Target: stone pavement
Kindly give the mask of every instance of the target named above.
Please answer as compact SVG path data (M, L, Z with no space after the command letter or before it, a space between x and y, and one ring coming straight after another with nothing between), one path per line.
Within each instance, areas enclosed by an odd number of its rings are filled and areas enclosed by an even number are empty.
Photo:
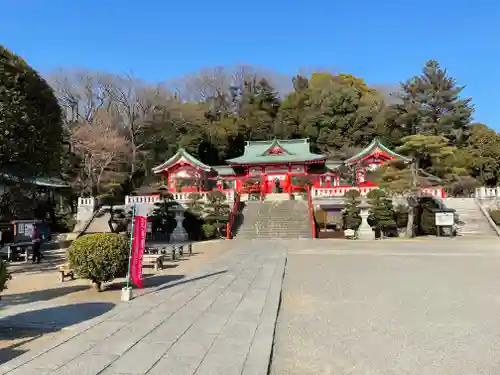
M500 239L470 241L457 239L359 241L325 240L308 243L291 243L287 258L287 268L283 286L281 307L276 331L271 375L447 375L451 374L484 375L500 374Z
M61 329L74 324L57 335L51 342L36 350L32 350L0 366L0 374L19 375L69 374L88 375L188 374L207 375L262 375L267 374L285 264L285 246L277 244L271 248L257 243L235 243L234 249L219 260L179 282L166 285L129 303L121 303L116 307L93 305L50 306L50 301L33 307L33 311L23 312L9 309L0 321L0 325L21 326L33 325L39 328ZM95 317L76 324L78 315L83 313L90 307L95 311Z

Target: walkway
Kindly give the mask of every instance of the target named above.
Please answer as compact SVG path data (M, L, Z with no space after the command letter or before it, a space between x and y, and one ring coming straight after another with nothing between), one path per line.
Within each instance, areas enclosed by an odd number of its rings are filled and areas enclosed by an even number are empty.
M0 374L19 375L71 374L80 375L135 375L142 374L155 375L194 375L261 375L267 373L284 270L286 249L277 245L272 249L249 243L239 244L235 241L235 248L231 253L186 279L160 288L129 303L122 303L113 308L107 304L56 306L44 305L44 309L3 317L0 321L0 325L36 326L48 329L60 329L75 324L56 336L49 347L40 348L38 352L33 350L10 361L0 367ZM94 311L95 318L76 324L81 314L90 314Z

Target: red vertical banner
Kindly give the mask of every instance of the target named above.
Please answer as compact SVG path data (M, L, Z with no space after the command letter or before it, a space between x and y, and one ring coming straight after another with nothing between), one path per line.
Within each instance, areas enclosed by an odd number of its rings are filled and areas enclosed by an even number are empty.
M143 288L142 264L142 260L144 252L147 229L147 220L145 216L134 216L134 229L132 247L131 263L130 272L130 276L133 283L139 288Z

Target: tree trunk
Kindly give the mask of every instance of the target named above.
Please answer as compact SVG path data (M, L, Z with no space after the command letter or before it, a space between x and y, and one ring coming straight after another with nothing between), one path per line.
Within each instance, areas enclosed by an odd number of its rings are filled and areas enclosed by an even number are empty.
M94 289L98 292L101 292L101 282L93 281L93 285Z
M414 237L414 230L413 232L414 222L415 210L412 204L409 204L408 215L408 219L406 231L406 236L407 238L411 238Z

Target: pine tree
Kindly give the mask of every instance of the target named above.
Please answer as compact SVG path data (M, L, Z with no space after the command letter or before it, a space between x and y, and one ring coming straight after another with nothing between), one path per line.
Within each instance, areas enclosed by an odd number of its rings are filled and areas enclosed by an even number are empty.
M264 79L257 81L246 81L241 97L241 101L239 105L238 117L237 121L239 132L243 133L248 140L265 140L274 138L274 125L280 106L280 101L278 96L273 87Z
M446 70L441 68L439 62L430 59L425 65L421 74L412 78L401 84L402 93L400 95L401 102L394 105L394 109L398 115L397 124L404 129L407 135L421 134L446 137L454 144L460 144L470 123L474 109L470 98L461 99L460 95L464 87L458 86L455 79L449 76Z
M343 229L345 230L349 229L357 231L361 224L362 220L360 213L361 211L358 205L358 202L360 195L359 191L355 190L350 190L344 194L345 199L345 203L343 213Z
M226 196L220 191L215 190L207 193L207 198L208 202L204 204L204 209L203 218L206 224L214 226L216 231L220 234L220 230L223 225L227 223L229 218L230 208L226 201Z
M368 193L367 197L371 206L369 211L368 222L369 225L374 228L378 228L384 233L388 230L396 228L396 218L394 208L392 203L392 199L388 198L382 190L377 189Z

